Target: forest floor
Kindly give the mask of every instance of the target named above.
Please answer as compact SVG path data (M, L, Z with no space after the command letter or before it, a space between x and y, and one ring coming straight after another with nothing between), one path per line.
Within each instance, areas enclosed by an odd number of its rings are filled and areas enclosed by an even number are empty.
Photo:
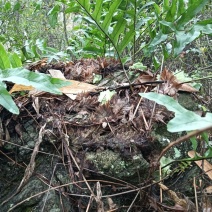
M204 173L204 169L199 168L193 163L174 163L162 174L159 166L158 159L163 149L171 142L184 135L167 133L166 124L175 115L164 107L156 104L152 101L142 98L138 93L151 92L156 92L173 97L189 110L195 111L202 116L204 111L199 110L198 105L204 105L211 110L211 103L210 88L205 90L203 98L195 88L188 84L181 84L170 67L154 73L147 66L143 70L133 67L129 64L123 68L118 60L112 59L101 58L97 59L83 59L72 62L60 62L48 64L45 59L29 65L28 70L49 74L54 77L69 80L72 84L61 89L64 95L56 95L38 91L32 88L18 85L9 85L21 112L17 117L4 110L1 111L1 128L2 132L1 145L1 180L0 187L2 191L0 197L2 211L52 211L96 211L100 212L107 211L195 211L195 192L198 192L197 202L201 203L201 207L211 209L210 197L209 192L203 188L210 188L211 182L210 176ZM178 146L182 158L186 156L191 147L191 143L185 142ZM172 148L168 154L174 160L177 153ZM207 80L204 87L212 85ZM193 186L195 177L198 182L194 182L198 184Z

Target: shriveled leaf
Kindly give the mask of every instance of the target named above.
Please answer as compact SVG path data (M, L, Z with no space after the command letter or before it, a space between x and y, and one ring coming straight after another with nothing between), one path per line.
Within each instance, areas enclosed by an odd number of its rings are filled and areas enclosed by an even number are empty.
M206 160L197 160L199 161L194 161L199 167L201 169L204 171L204 174L205 172L212 181L212 165ZM188 153L189 157L194 158L195 158L196 155L200 157L202 157L201 155L196 152L192 150L193 151L189 151Z
M151 92L149 93L139 93L139 95L155 102L164 106L169 110L175 113L175 117L170 121L169 122L167 126L168 131L173 132L189 131L201 129L212 126L212 113L207 113L205 117L201 117L193 112L188 110L183 107L176 101L172 98L171 97L156 93Z
M3 82L0 82L0 104L5 108L12 113L17 114L19 114L19 110L12 98L9 92L6 90L5 85Z
M14 85L10 91L8 92L11 94L15 92L26 91L30 91L34 89L33 86L27 86L19 84L14 84Z
M84 92L94 91L99 87L88 83L81 82L73 80L69 80L67 81L71 83L71 85L70 86L66 86L59 89L65 94L76 94Z
M163 83L160 87L160 91L161 90L163 94L170 94L168 95L173 96L175 95L171 95L170 91L174 89L177 93L178 90L189 92L198 92L198 90L197 90L190 85L185 83L183 85L182 83L187 81L191 81L193 79L191 78L186 78L186 74L182 71L177 73L178 74L173 74L172 72L167 70L168 69L164 69L161 74L160 76L161 80L167 81L165 82L167 83Z
M0 80L3 81L10 81L14 83L21 84L28 86L32 86L37 89L40 90L48 92L57 94L61 94L59 88L69 85L70 85L70 82L64 81L56 78L52 78L49 76L45 74L38 73L32 72L26 69L22 68L16 68L12 69L0 70Z
M212 185L210 186L209 186L204 189L206 193L211 194L212 194Z
M78 94L84 92L95 91L96 88L98 88L98 86L93 85L86 83L73 80L66 80L72 84L68 86L65 86L59 89L63 92L63 93L67 95L68 94ZM64 76L60 70L50 69L49 71L52 77L63 79L65 80L65 78Z

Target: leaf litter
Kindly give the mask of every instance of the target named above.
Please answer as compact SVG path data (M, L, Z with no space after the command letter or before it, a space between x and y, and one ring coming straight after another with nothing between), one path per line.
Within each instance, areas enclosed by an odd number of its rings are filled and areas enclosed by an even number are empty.
M148 70L144 71L143 70L129 69L130 64L125 65L131 84L129 84L118 60L111 58L99 58L97 59L83 59L73 62L61 62L48 64L46 59L37 62L28 66L29 70L47 74L50 72L53 77L57 77L71 82L73 84L60 90L66 95L53 95L45 92L33 91L33 87L25 87L21 85L14 85L10 92L16 94L20 91L26 91L26 95L16 97L16 103L22 111L19 119L27 116L37 120L41 126L46 125L46 130L58 141L69 142L64 151L71 161L75 161L72 165L78 166L76 160L81 161L82 167L79 167L79 173L85 168L98 172L98 168L86 160L82 158L85 153L90 151L99 152L109 149L115 152L120 152L123 157L133 158L137 153L141 153L150 167L154 166L154 162L160 153L154 145L154 137L151 133L154 128L154 124L160 122L165 123L174 115L167 111L165 107L158 105L155 106L154 102L142 98L137 94L145 92L149 92L157 89L159 93L167 94L177 99L179 89L188 92L198 92L190 86L178 81L172 73L166 69L160 74L160 80L157 80L157 75ZM89 186L87 186L97 201L97 207L103 211L103 207L101 186L97 181L97 197ZM166 206L155 199L149 197L149 204L143 205L144 208L151 206L157 210L160 203L160 211L166 210ZM107 91L115 92L103 103L99 100L100 93ZM110 195L106 197L110 202L108 207L111 209L117 209L117 205L112 203L114 200ZM95 75L102 75L102 80L97 84L92 84ZM74 180L77 176L77 173L70 169L69 173ZM136 191L139 187L128 186L128 190ZM147 185L151 186L151 182L147 180ZM176 211L175 206L169 211ZM185 207L178 210L186 210ZM87 185L86 178L83 179ZM30 89L31 91L27 94Z

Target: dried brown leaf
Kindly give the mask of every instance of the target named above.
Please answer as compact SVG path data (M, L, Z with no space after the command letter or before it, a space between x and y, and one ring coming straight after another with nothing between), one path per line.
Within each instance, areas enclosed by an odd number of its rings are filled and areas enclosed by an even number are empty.
M204 191L209 194L212 194L212 186L209 186L205 188Z
M200 168L203 170L204 170L205 174L207 174L210 179L212 180L212 165L206 160L200 160L202 161L198 160L200 161L194 161L199 167ZM191 158L195 157L195 151L191 150L193 151L189 151L188 154L190 158L191 156ZM199 157L200 155L201 154L196 153Z
M116 203L115 205L112 199L113 198L108 197L107 200L109 207L110 210L112 210L116 208L117 207Z
M178 90L189 92L198 92L198 90L197 90L190 85L188 84L183 83L178 80L177 79L174 75L173 73L166 69L164 69L161 74L160 78L165 81L167 82L160 86L160 91L162 91L161 93L167 94L174 97Z

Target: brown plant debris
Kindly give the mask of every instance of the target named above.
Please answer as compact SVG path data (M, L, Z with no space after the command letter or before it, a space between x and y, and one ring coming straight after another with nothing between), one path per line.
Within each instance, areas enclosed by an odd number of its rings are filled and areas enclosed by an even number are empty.
M15 101L21 112L19 116L12 115L4 111L2 113L0 129L4 137L1 134L1 139L6 141L10 138L12 133L16 132L17 136L22 140L24 132L23 123L27 120L33 120L37 125L38 129L45 125L45 138L54 146L56 154L60 153L60 155L63 159L63 164L68 167L67 171L76 191L80 198L75 198L76 203L79 207L88 209L95 200L97 204L96 211L105 211L107 207L111 211L122 210L121 206L117 204L112 195L107 195L108 191L113 192L127 192L131 193L138 192L140 188L123 180L131 180L138 179L148 187L151 185L151 171L148 167L153 167L152 160L158 157L160 150L154 143L154 138L151 132L157 123L166 123L173 115L162 106L158 105L153 102L146 99L142 99L138 94L141 92L148 92L153 90L176 97L180 88L182 90L182 83L178 81L172 73L166 69L161 73L160 80L157 80L157 76L149 70L146 71L134 70L129 69L129 65L125 67L131 84L129 84L121 65L118 60L111 58L100 58L96 59L83 59L76 61L48 64L46 58L28 66L30 70L48 74L58 74L57 77L72 81L71 87L61 89L65 95L54 95L44 92L30 92L21 97L18 92L24 90L28 91L34 88L15 85L10 92L15 95ZM185 198L178 197L176 193L166 190L170 194L170 198L174 200L176 206L172 207L157 202L155 198L149 198L151 203L145 207L151 207L159 210L182 211L187 209L185 205L188 203ZM100 173L101 169L98 165L104 164L104 160L97 163L97 158L106 154L105 160L112 161L120 161L121 166L117 166L125 178L120 180L115 178L116 173L111 167L111 164L106 164L105 167L110 166L106 173ZM93 181L93 188L87 178L92 177L91 172L108 177L113 180L112 186L105 180ZM110 100L104 103L99 101L99 94L103 91L114 91ZM26 170L30 173L24 175L24 182L29 178L34 170L36 152L33 152L31 160L29 164L32 168ZM141 211L141 205L137 206L129 203L127 207L134 205L134 211ZM93 82L96 75L100 76L101 80L94 85ZM133 160L137 165L136 169L131 172L131 166ZM81 197L82 196L90 199L86 206ZM96 161L92 162L87 159L94 157ZM78 94L75 96L67 96L68 94ZM1 141L0 145L4 147L4 142ZM106 175L111 172L114 176ZM72 92L75 88L78 92ZM195 92L192 89L187 92ZM133 202L136 202L137 195ZM122 162L120 156L124 159ZM144 182L141 181L145 178Z

